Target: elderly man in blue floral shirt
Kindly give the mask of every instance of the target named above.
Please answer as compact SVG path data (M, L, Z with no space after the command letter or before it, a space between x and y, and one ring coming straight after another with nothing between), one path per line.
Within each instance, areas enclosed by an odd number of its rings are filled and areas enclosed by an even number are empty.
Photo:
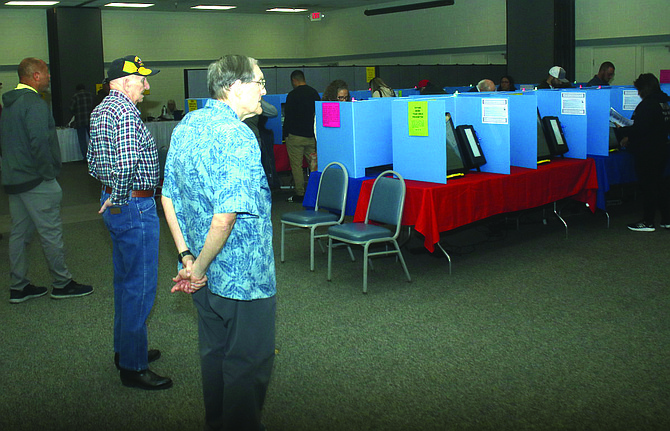
M160 358L160 350L148 350L146 321L153 306L157 288L159 233L159 224L154 193L159 181L158 154L155 141L141 119L137 104L143 100L143 93L150 88L147 77L160 72L146 68L140 58L130 55L113 61L108 71L111 92L95 109L91 116L91 141L88 154L89 172L102 183L100 212L111 235L113 248L114 284L114 340L115 362L124 385L149 390L166 389L172 386L171 379L159 375L148 369L148 363Z
M263 75L255 59L231 54L213 63L208 68L208 84L213 100L209 100L204 108L189 113L174 130L166 164L162 201L167 221L177 248L180 268L173 291L192 293L198 313L201 363L207 429L246 430L262 430L261 412L272 369L274 354L276 282L272 241L271 194L261 162L260 150L255 136L241 120L261 113L261 97L265 92Z

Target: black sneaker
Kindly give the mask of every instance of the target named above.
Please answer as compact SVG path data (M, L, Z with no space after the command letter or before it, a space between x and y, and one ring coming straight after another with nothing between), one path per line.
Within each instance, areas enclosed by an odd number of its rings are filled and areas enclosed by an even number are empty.
M44 287L38 287L31 284L28 284L21 290L10 289L10 303L20 303L32 298L36 298L44 295L47 293L48 289Z
M295 203L302 203L303 201L304 196L298 195L294 195L289 197L285 200L288 202Z
M634 223L627 225L628 229L639 232L651 232L655 231L655 228L653 224L648 224L642 221L640 222Z
M670 229L670 223L660 223L660 228L666 229Z
M71 279L70 283L63 288L58 289L53 287L51 294L51 298L56 299L60 299L78 297L84 296L89 294L93 292L92 286L80 284Z

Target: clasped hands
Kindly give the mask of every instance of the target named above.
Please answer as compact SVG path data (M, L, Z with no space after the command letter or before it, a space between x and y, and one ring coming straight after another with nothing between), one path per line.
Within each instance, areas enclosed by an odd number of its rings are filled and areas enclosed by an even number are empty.
M181 291L182 292L192 294L207 284L207 276L198 277L193 274L193 268L194 260L192 256L188 256L182 259L183 267L178 273L177 276L171 279L176 283L172 288L171 291L173 293Z

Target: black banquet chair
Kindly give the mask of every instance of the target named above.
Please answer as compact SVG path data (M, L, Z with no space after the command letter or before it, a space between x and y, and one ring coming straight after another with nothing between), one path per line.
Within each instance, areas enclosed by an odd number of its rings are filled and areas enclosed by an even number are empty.
M338 243L359 245L363 246L363 293L367 293L368 261L370 257L396 254L402 266L408 282L412 281L397 241L400 231L406 191L405 181L396 171L388 170L379 175L373 184L366 216L364 223L347 223L331 226L328 230L328 269L327 280L331 282L332 266L332 248ZM387 243L386 249L373 252L369 251L370 245ZM390 229L384 226L369 223L374 222L388 225ZM389 244L394 248L390 249Z
M316 231L320 228L340 224L344 219L348 185L348 171L340 162L331 162L324 168L319 181L316 202L314 210L304 210L286 213L281 215L281 262L284 262L285 238L285 231L304 229L310 229L310 270L314 272L314 253L315 241L327 237L326 233L320 234ZM350 257L354 260L353 253L349 249Z

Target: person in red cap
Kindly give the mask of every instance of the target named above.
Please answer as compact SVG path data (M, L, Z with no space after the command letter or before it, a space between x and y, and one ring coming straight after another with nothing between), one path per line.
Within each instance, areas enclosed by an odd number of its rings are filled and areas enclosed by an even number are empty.
M440 94L447 94L444 90L438 87L428 80L424 79L420 80L416 87L420 92L421 95Z
M160 72L146 67L139 57L131 55L113 61L108 71L110 92L94 110L91 115L91 139L88 157L89 173L103 184L99 211L110 234L113 246L114 290L115 313L114 320L114 342L115 360L123 385L145 389L166 389L172 386L171 379L159 375L148 369L148 364L161 356L160 350L148 350L146 321L153 306L157 288L159 236L159 225L154 194L159 182L159 162L155 140L142 121L137 106L144 98L144 92L150 88L148 77Z

